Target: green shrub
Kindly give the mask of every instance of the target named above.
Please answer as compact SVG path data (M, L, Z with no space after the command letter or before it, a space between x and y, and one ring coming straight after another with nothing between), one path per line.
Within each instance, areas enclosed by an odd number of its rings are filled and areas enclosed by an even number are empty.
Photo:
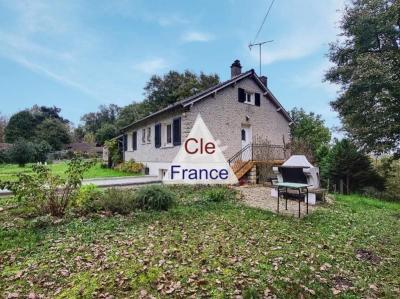
M41 165L34 165L32 168L33 174L17 173L17 181L4 181L0 182L0 189L7 189L11 191L20 203L24 204L28 207L34 208L38 213L45 214L49 214L53 216L60 217L64 215L71 202L75 199L80 188L84 172L93 165L93 161L84 161L80 159L73 159L68 163L66 173L66 179L51 173L48 167Z
M102 194L101 190L95 185L93 184L89 184L81 187L75 199L74 204L79 210L86 212L93 212L97 210L96 205L98 200L101 198Z
M35 145L31 142L21 138L14 143L12 147L8 149L8 154L9 158L13 163L17 163L20 167L24 167L27 163L35 161L36 151Z
M35 153L34 158L34 162L45 162L47 159L47 155L49 154L52 149L52 148L48 142L44 140L43 140L34 145Z
M134 191L129 189L121 189L111 188L106 190L100 198L100 199L95 202L95 206L97 210L102 210L117 213L124 215L129 213L135 210L135 200Z
M137 190L135 198L136 207L142 210L156 210L158 211L163 210L167 210L172 205L176 198L176 195L168 189L166 187L157 185L153 185L151 186L146 186L141 188Z
M121 163L115 168L118 170L127 173L133 173L135 174L143 172L144 166L142 163L138 163L133 160L122 163Z
M10 163L9 153L8 150L0 150L0 164L5 163Z
M116 139L112 139L112 140L105 141L104 145L108 150L109 155L111 164L109 165L113 167L115 166L122 161L122 154L120 150L119 149L118 142Z
M236 197L236 193L234 190L230 189L227 187L211 187L205 191L204 194L204 200L210 202L218 202L234 200Z

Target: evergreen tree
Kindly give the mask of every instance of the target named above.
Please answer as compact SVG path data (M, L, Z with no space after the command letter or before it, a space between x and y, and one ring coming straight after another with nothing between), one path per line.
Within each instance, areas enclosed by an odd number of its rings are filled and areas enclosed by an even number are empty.
M347 139L340 140L342 141L337 141L320 164L321 175L325 182L329 179L331 185L335 183L338 187L341 179L345 184L349 183L349 188L350 192L360 191L362 188L371 186L383 191L384 186L384 180L377 172L374 168L369 157L357 149L357 147Z

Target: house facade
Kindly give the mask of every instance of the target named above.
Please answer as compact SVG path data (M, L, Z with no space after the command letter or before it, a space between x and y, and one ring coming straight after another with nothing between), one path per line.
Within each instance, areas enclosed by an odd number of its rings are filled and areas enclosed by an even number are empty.
M290 139L290 125L292 121L289 115L267 87L267 77L260 77L252 70L242 73L240 63L237 59L231 66L231 79L227 80L196 95L178 102L146 117L122 129L123 137L123 153L124 161L134 160L143 163L147 169L147 174L162 176L178 152L179 148L189 134L198 114L200 114L215 140L219 140L219 145L225 148L224 155L227 160L247 145L257 140L268 140L271 144L282 145Z

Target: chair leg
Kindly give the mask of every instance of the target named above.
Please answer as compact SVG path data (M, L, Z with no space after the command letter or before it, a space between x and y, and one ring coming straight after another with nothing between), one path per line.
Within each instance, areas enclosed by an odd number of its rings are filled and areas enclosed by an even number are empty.
M279 215L279 205L280 191L279 187L278 186L278 190L277 205L277 212Z
M308 188L306 188L306 213L308 214L309 198Z
M287 202L288 198L287 188L286 187L285 200L285 210L288 210L287 206Z

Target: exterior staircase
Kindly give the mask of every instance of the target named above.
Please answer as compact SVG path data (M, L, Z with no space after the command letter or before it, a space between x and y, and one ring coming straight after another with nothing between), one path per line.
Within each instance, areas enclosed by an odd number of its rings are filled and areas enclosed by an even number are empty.
M250 143L243 148L230 158L228 162L230 166L239 180L245 176L256 164L261 163L267 163L273 166L277 165L281 165L286 159L286 151L284 146L280 145L262 144L258 144Z

